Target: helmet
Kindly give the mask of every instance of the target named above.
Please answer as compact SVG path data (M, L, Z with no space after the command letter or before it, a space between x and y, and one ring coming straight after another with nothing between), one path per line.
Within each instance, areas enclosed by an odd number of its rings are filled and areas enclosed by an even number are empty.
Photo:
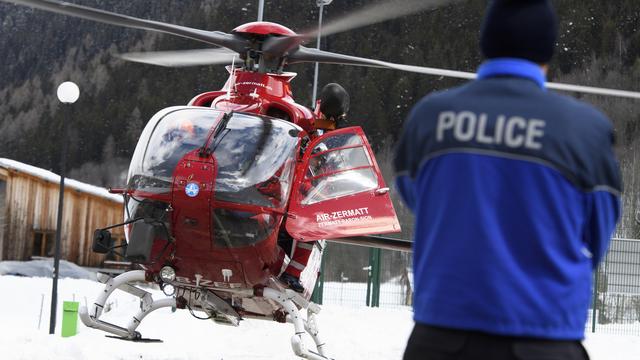
M350 97L346 90L340 85L336 83L329 83L322 88L320 95L320 111L324 114L326 118L336 121L343 118L349 110L350 102Z
M326 155L319 155L315 156L312 156L309 161L309 170L312 176L316 176L320 174L321 169L326 162ZM320 143L314 147L312 151L312 155L321 153L328 150L328 146L324 143Z
M322 143L317 144L312 151L312 154L315 154L329 150L326 144L321 142Z

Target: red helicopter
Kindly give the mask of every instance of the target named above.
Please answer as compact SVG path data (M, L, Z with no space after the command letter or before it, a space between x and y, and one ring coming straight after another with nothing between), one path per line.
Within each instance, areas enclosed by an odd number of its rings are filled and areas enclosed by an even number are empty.
M473 78L476 74L397 64L312 49L301 45L316 37L315 31L299 34L279 24L264 22L245 23L228 33L202 30L136 18L68 3L46 0L10 0L16 3L54 12L110 24L177 35L220 47L213 49L167 52L123 54L123 59L164 66L226 65L230 75L223 89L197 95L186 105L160 110L147 124L140 137L130 165L126 189L111 189L125 198L125 223L96 230L93 247L95 252L106 253L114 249L108 229L118 226L126 226L127 243L125 256L143 269L126 272L114 278L101 275L106 287L92 306L80 308L80 317L85 325L131 340L141 340L141 335L136 330L143 318L155 310L165 307L202 311L216 322L237 326L242 319L251 318L293 323L295 331L291 341L294 354L307 359L328 359L325 345L319 335L316 317L321 308L309 300L318 275L323 240L409 250L411 243L366 235L398 232L400 227L385 183L368 140L359 126L337 128L348 107L348 97L340 86L333 84L325 87L313 111L296 103L289 84L296 74L284 71L288 64L314 62L386 68L435 75ZM393 2L377 4L325 27L325 35L401 16L448 2L411 0L401 9ZM313 253L300 278L304 291L299 293L287 288L278 279L290 259L282 242L282 237L309 244ZM117 288L141 298L141 308L125 327L100 320L108 297ZM637 97L636 93L549 83L550 88ZM140 282L158 284L168 297L155 301L149 292L133 285ZM316 345L313 351L303 341L304 333L310 335Z

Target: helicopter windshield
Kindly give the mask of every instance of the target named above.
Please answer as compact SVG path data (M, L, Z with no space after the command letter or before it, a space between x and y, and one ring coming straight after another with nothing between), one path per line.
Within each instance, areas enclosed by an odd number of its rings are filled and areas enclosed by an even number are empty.
M165 193L171 190L173 173L179 161L189 152L206 145L210 130L222 114L221 112L209 109L196 109L192 108L162 112L155 116L146 127L141 136L131 163L128 181L128 188L153 193Z
M214 137L209 145L216 163L215 186L215 200L219 201L278 208L284 206L287 200L292 181L295 156L300 128L290 122L272 118L240 113L231 113L227 121L219 122L222 112L206 108L171 108L157 114L148 124L142 134L132 159L128 180L128 189L158 194L170 193L172 187L174 171L179 161L188 153L206 145L212 128L217 128Z
M299 129L296 125L282 120L239 113L234 113L224 129L212 142L211 146L217 165L217 173L215 185L215 197L217 201L222 201L278 208L284 206L288 196L292 180Z

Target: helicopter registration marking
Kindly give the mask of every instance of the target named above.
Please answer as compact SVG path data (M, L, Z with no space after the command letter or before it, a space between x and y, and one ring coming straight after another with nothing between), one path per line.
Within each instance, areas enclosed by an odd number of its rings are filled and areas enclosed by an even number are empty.
M196 284L196 280L192 280L186 277L177 276L175 280L175 282L185 284L191 285L195 285ZM201 279L198 283L199 286L203 286L204 287L213 285L213 280Z
M180 285L191 287L198 287L221 288L238 288L242 287L242 283L219 282L201 278L198 282L196 279L192 279L185 277L177 276L174 282Z

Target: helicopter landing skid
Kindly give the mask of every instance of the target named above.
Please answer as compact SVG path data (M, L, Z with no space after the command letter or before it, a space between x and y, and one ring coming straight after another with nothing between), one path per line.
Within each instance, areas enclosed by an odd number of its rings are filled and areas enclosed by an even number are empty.
M154 301L150 293L132 285L129 283L136 282L145 282L145 271L141 270L134 270L123 273L116 277L112 278L105 274L98 274L98 280L105 284L105 288L100 295L89 311L86 306L80 307L79 312L80 319L86 326L104 331L115 335L120 338L131 340L141 340L141 334L135 330L143 319L150 313L158 309L165 307L176 307L176 302L174 298L167 298ZM122 327L117 325L100 320L107 299L115 289L119 289L141 298L140 311L133 316L126 327Z
M308 301L292 290L288 289L280 291L269 287L263 289L263 296L276 302L287 312L286 320L294 325L295 333L291 339L292 348L295 354L302 358L314 360L325 360L330 359L325 353L325 343L321 341L315 315L320 312L320 308L317 304ZM309 334L316 345L317 353L307 349L302 337L304 333ZM305 320L301 315L298 306L307 310L307 319Z
M162 343L163 341L164 340L158 339L144 338L134 339L124 338L119 336L111 335L104 335L108 338L116 339L118 340L135 342L146 343Z

